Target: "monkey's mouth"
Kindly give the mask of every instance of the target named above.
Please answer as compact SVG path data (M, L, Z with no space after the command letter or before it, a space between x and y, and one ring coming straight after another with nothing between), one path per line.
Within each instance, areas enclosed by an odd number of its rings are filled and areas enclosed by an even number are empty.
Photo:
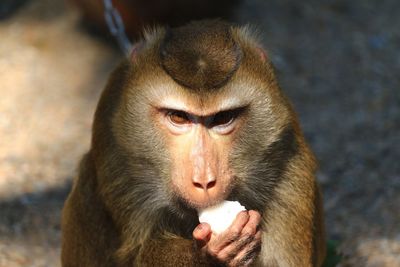
M206 194L196 195L184 192L177 192L175 195L175 202L182 206L186 207L187 209L194 210L199 211L197 210L202 210L209 207L214 206L226 200L236 201L235 195L231 194L233 188L227 188L224 190L222 190L213 194Z
M208 207L213 206L226 199L220 198L206 198L200 201L198 201L192 198L188 197L178 196L177 198L177 202L180 203L181 206L185 206L187 209L196 210L196 211L199 210L204 209Z

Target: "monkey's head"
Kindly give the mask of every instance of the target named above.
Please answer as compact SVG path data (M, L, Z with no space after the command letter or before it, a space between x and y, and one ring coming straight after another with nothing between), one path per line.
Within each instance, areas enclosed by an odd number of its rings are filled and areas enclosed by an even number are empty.
M101 192L109 199L120 199L114 203L130 206L151 202L153 211L166 206L172 207L181 202L187 207L197 209L206 207L226 199L238 200L253 206L248 208L258 209L267 202L265 191L271 190L278 181L287 160L298 147L297 128L291 109L278 87L271 64L261 47L246 27L234 27L219 21L204 21L173 29L161 29L149 34L134 48L130 59L125 61L114 73L101 99L96 114L92 146Z

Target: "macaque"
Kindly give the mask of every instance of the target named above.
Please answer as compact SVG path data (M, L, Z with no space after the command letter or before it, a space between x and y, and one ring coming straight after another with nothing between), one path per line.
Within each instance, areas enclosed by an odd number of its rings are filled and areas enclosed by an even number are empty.
M292 107L280 89L267 54L247 27L237 27L218 20L205 20L170 29L161 28L146 34L144 39L135 45L129 58L120 64L112 74L98 104L94 120L91 148L81 161L79 173L64 207L62 222L62 267L91 266L273 266L290 267L321 266L325 253L325 246L321 196L315 178L316 163L313 155L305 141ZM238 202L247 209L240 212L225 231L215 234L208 223L199 223L198 212L227 200Z

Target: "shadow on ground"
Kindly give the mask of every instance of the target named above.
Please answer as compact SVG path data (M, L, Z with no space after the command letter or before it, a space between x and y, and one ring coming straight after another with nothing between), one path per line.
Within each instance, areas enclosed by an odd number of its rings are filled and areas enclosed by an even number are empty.
M51 241L53 240L59 242L58 238L60 229L60 216L62 207L67 195L71 188L71 182L69 182L60 187L50 188L43 192L38 192L25 194L9 199L0 199L0 208L1 212L0 223L0 232L1 238L5 238L16 239L20 238L26 240L34 239L42 233L47 234L42 238Z

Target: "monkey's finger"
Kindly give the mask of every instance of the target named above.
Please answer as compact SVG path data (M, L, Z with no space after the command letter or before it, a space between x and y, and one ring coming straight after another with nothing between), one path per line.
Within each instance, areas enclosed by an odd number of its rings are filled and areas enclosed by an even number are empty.
M231 262L231 266L249 266L257 257L261 250L261 242L259 239L255 239L247 245L243 250L239 252Z
M240 251L244 249L244 247L253 241L254 237L254 236L247 235L247 236L242 235L239 239L231 243L224 248L218 253L217 258L222 262L229 262L233 260Z
M241 267L244 267L251 266L254 261L255 261L259 253L259 251L255 251L251 253L252 254L247 255L245 259L244 258L240 264Z
M261 231L257 232L256 236L250 243L245 246L243 250L238 253L231 262L232 267L233 266L249 266L256 258L260 252L261 250Z
M220 251L231 243L237 240L241 235L243 228L247 223L249 219L249 216L247 211L241 211L236 217L236 218L230 227L223 232L221 234L217 235L215 239L211 240L212 242L210 246L214 252L216 251Z
M242 231L241 237L227 246L219 253L219 257L225 259L226 261L230 261L234 259L242 250L246 250L246 247L250 247L254 246L252 244L260 243L261 245L261 235L262 235L260 230L255 230L254 234L252 234L242 233L245 231Z
M256 236L258 226L261 220L261 215L257 211L252 210L248 211L249 219L245 226L243 228L240 236L237 240L233 241L220 251L220 257L226 259L233 259L243 248L245 246L252 241L261 237L261 232Z
M192 235L196 242L196 245L201 248L202 247L208 243L211 237L212 232L211 229L210 225L206 223L201 223L195 228L192 234Z
M249 220L242 230L242 234L245 235L255 235L258 229L258 227L261 221L261 216L259 212L253 210L249 210L251 211L248 211L249 216Z

